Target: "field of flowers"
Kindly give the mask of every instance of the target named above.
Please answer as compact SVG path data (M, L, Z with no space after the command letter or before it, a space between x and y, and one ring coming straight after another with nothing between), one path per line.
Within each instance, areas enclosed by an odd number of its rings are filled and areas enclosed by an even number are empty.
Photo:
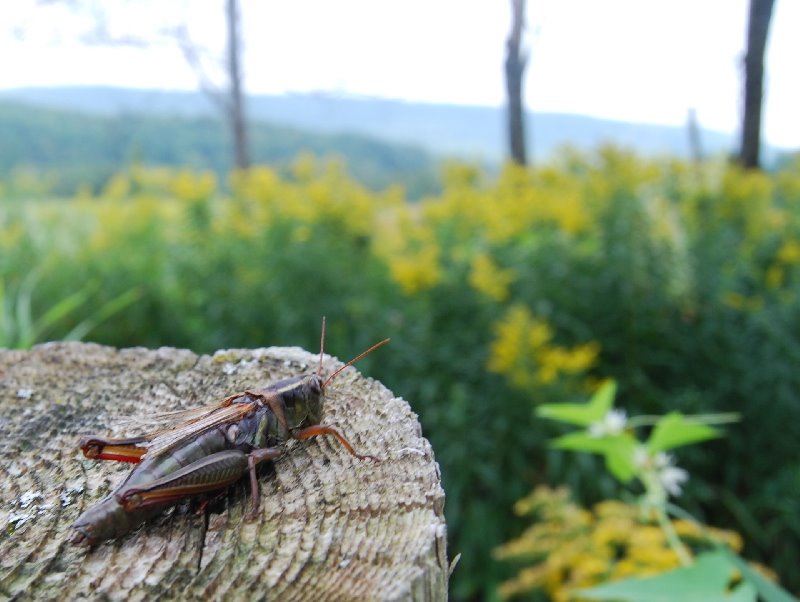
M615 496L618 485L599 471L596 458L548 450L547 440L563 431L533 416L538 404L584 398L606 377L618 381L621 404L641 414L739 412L742 421L727 428L727 437L680 454L680 463L692 474L680 502L708 524L740 533L745 555L772 566L791 590L800 590L800 369L800 160L771 174L745 173L720 162L697 166L674 160L646 160L610 147L588 156L568 151L530 171L511 167L492 177L469 165L448 165L442 195L410 204L399 187L374 194L350 179L341 165L299 156L288 178L264 166L233 175L223 184L207 173L136 168L112 178L99 195L85 191L72 198L0 198L0 347L88 332L85 338L112 345L181 346L205 353L219 348L291 345L318 348L320 316L328 316L328 349L342 359L390 336L392 345L365 359L360 368L412 402L444 473L451 555L462 554L451 585L455 599L491 594L515 571L491 555L494 548L518 536L526 523L512 511L515 503L539 484L564 484L587 507Z

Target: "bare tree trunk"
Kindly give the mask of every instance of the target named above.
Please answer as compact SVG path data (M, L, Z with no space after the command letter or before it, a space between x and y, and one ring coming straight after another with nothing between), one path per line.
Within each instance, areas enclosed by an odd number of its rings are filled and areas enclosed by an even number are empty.
M235 166L240 169L247 169L250 165L250 161L245 120L244 102L242 87L242 78L240 62L241 42L239 34L239 17L237 0L227 0L226 15L228 26L228 72L230 91L227 110L233 139L235 156Z
M697 118L696 110L690 108L687 118L687 128L690 156L692 161L696 167L699 167L703 160L703 153L700 129Z
M760 165L760 141L764 70L764 57L774 0L750 0L746 57L745 58L745 93L741 144L739 162L745 168L758 169Z
M514 162L520 165L526 165L524 114L522 95L522 80L527 61L527 54L521 51L521 37L524 19L525 0L512 0L512 28L506 43L507 49L505 68L508 103L507 113L508 119L508 131L511 157Z

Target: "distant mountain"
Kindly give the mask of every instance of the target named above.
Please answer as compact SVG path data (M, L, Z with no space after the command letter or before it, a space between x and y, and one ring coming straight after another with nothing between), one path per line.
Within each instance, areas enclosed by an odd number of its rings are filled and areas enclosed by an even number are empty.
M280 96L251 96L248 100L249 115L254 119L321 133L355 133L398 143L420 146L435 154L481 160L492 163L500 162L505 154L503 110L499 108L415 103L383 99L339 96L326 94L295 94ZM566 143L586 150L608 142L627 147L644 154L671 154L684 157L689 153L686 128L646 124L635 124L574 115L547 113L531 113L529 117L529 146L534 157L545 157ZM205 96L198 92L183 92L95 87L68 87L64 88L31 88L0 91L0 98L50 107L111 115L142 113L196 117L214 114L214 108ZM733 135L703 129L700 136L705 153L730 152L734 145Z

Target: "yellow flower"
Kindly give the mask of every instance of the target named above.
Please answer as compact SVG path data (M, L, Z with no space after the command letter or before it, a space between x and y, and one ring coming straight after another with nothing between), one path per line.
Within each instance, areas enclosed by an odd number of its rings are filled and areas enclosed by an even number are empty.
M758 296L747 297L737 292L729 291L722 296L722 302L733 309L744 312L747 311L758 311L763 307L764 299Z
M298 154L291 167L293 176L299 181L311 180L317 170L317 162L313 154L306 152Z
M406 294L413 294L432 287L440 281L441 271L438 264L439 250L435 245L428 245L415 252L391 258L389 266L392 277L401 287Z
M775 258L783 264L792 265L800 263L800 244L795 240L791 239L784 241L777 253Z
M575 195L569 195L556 200L552 212L555 219L562 229L568 234L575 235L587 229L591 222L591 215L582 198Z
M599 357L600 347L596 342L585 343L570 348L552 344L554 333L552 328L546 321L533 317L527 308L515 303L495 326L495 338L491 345L487 366L490 371L506 375L513 384L522 388L553 383L562 377L573 377L581 374L595 365Z
M725 544L735 551L738 552L742 550L744 544L741 535L735 531L720 529L713 527L708 527L705 532L715 539Z
M198 173L185 169L178 172L173 181L171 188L171 192L179 199L190 201L204 200L210 198L216 192L216 177L213 172L207 171Z
M521 305L515 305L508 309L505 315L495 326L495 338L491 345L488 363L487 367L490 371L511 376L514 381L517 367L525 353L528 346L525 339L527 338L531 317L527 309ZM523 374L523 384L525 379Z
M784 271L783 267L776 265L771 265L767 270L765 276L765 280L768 287L773 288L779 288L783 284L784 280Z
M629 545L632 551L638 549L645 550L651 548L658 548L664 545L666 540L663 532L658 526L650 526L642 525L631 533L629 539Z
M642 518L639 505L612 500L599 503L590 512L570 501L568 491L563 488L555 490L540 486L517 503L516 511L533 511L535 523L518 538L495 549L495 559L526 560L526 566L512 579L502 584L499 589L500 596L507 597L536 591L544 593L552 600L575 600L575 590L626 577L642 577L661 573L679 566L679 560L660 527ZM672 521L675 532L691 541L694 535L704 534L696 542L705 542L705 533L714 534L717 539L741 546L741 538L734 532L697 527L688 521Z
M595 544L599 546L620 545L626 543L634 524L634 519L621 518L608 518L600 520L597 524L596 528L592 534L592 539Z
M111 177L104 188L102 195L104 197L115 199L121 199L126 197L130 194L131 188L131 183L129 178L123 174L118 174Z
M723 303L736 310L742 311L746 308L747 304L747 300L744 296L737 292L733 291L727 291L723 296Z
M597 582L603 579L607 573L609 568L609 564L608 559L597 555L597 550L591 550L592 553L578 555L573 561L572 566L572 581L579 585L589 585Z
M471 286L488 297L495 301L503 301L508 298L509 294L508 287L515 278L515 274L513 270L509 269L502 269L497 266L487 254L479 253L473 257L471 264L471 270L469 276L469 282Z
M673 521L674 529L677 535L682 538L703 538L703 529L695 522L682 519Z

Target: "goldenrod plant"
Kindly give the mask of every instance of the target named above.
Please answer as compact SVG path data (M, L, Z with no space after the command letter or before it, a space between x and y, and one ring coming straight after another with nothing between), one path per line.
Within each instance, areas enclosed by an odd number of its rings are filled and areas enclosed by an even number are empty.
M291 345L319 348L319 316L328 316L329 336L343 356L355 355L376 340L392 336L391 353L365 358L363 367L413 404L443 472L450 551L462 557L450 580L453 600L488 598L510 574L509 565L492 561L491 549L519 533L525 524L511 509L534 483L565 483L583 506L618 496L621 485L590 456L554 452L545 445L559 425L535 418L531 401L581 399L607 375L619 382L619 398L630 414L715 413L731 409L740 414L748 431L681 449L680 467L691 469L692 478L682 484L682 505L722 527L739 530L745 543L743 554L772 566L790 590L800 592L800 424L800 369L800 173L800 156L788 156L774 172L751 173L711 159L699 167L676 159L643 157L608 146L586 154L567 149L527 170L512 165L491 173L476 165L448 164L443 167L441 192L413 200L397 184L376 193L349 176L341 163L302 155L288 168L262 165L223 178L212 172L134 164L98 186L84 186L72 197L53 197L35 186L0 197L0 276L12 317L29 305L33 325L62 301L89 286L92 295L34 338L61 339L103 307L135 289L139 297L90 331L91 340L120 347L171 345L206 353L222 348ZM39 272L31 296L22 294L24 277L34 269Z
M574 503L566 487L555 490L541 486L515 504L516 514L533 515L534 524L520 537L494 550L497 559L521 559L531 563L499 588L501 596L508 597L541 591L557 602L576 600L608 600L638 602L659 602L667 599L755 602L758 596L769 602L784 602L794 599L774 582L776 575L764 568L748 566L737 554L743 548L740 534L703 525L668 500L679 497L690 473L679 467L669 450L721 436L715 425L737 420L735 415L685 416L675 411L664 416L640 416L628 418L623 410L613 406L616 390L614 381L606 381L586 404L546 404L538 407L538 416L581 427L552 441L553 448L601 454L610 473L623 484L637 483L640 494L638 502L604 501L587 510ZM637 435L643 430L648 432L644 439Z

